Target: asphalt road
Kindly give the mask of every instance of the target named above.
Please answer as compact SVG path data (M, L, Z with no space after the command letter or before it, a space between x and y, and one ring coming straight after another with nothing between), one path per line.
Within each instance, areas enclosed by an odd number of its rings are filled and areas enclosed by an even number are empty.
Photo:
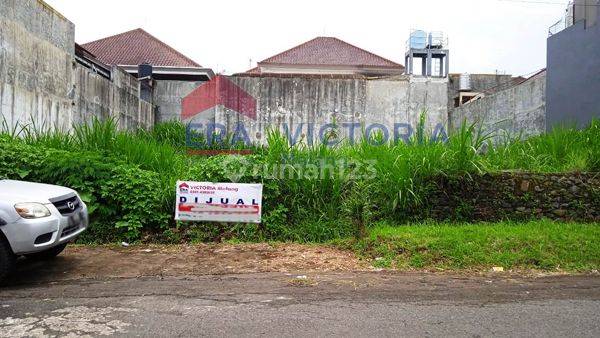
M600 335L600 278L596 276L517 277L509 275L470 276L438 274L369 272L309 273L298 278L299 274L269 273L234 275L90 279L30 280L13 280L9 286L0 290L0 337L49 336L98 336L103 335L132 336L370 336L503 336L554 337L565 336L596 337Z

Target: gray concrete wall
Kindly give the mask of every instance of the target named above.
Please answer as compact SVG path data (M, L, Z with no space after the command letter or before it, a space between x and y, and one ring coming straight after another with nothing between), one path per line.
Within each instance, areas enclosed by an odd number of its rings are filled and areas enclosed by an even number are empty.
M157 107L156 115L159 122L174 120L179 120L181 117L181 101L186 96L203 82L180 81L164 80L154 80L153 102Z
M600 23L586 29L583 21L580 21L560 32L549 37L547 43L548 50L547 55L547 110L548 130L558 125L575 123L578 127L584 127L589 124L592 118L600 118Z
M119 69L114 68L112 81L97 75L76 62L74 56L74 25L69 21L42 1L36 0L0 0L0 123L5 122L10 128L19 125L35 123L38 128L54 128L69 129L73 123L81 123L89 120L92 116L107 117L119 117L121 128L148 127L152 125L154 118L151 105L139 99L138 80Z
M512 75L486 74L470 74L471 91L476 92L482 92L490 90L496 91L504 89L511 86L513 79ZM459 96L460 84L460 74L450 74L448 81L448 109L450 110L454 108L454 99Z
M75 87L72 110L74 123L84 123L94 117L101 119L106 119L110 118L117 119L121 129L151 128L154 124L154 112L152 103L140 100L139 83L136 78L130 75L120 68L112 67L112 80L107 79L78 64L75 69L74 83Z
M421 113L425 112L427 117L426 128L433 133L436 126L441 124L446 128L447 122L447 79L414 77L402 76L386 79L367 80L367 103L365 108L366 116L361 122L370 123L382 123L386 125L393 125L397 123L407 123L416 129Z
M600 2L597 0L576 0L573 2L574 10L574 22L585 21L585 27L590 27L596 24L598 20L598 6L600 6Z
M515 136L521 135L526 136L539 134L545 131L546 120L545 115L545 91L546 77L544 71L521 83L510 88L487 95L480 99L472 101L450 111L449 129L453 130L458 129L464 121L469 124L476 123L482 125L487 131L504 131Z
M31 0L0 0L0 104L2 119L11 126L20 121L34 122L37 126L46 125L69 125L71 121L71 102L68 96L72 86L74 46L74 25L42 2Z
M335 122L340 127L338 136L349 137L350 128L343 125L357 124L361 126L355 129L355 135L360 134L361 129L375 123L382 124L388 128L390 138L393 138L394 123L404 123L416 128L421 112L427 111L427 125L429 130L433 132L436 126L441 125L445 130L447 121L447 79L438 79L412 78L405 76L373 79L357 76L271 76L264 74L260 76L238 75L230 79L255 98L258 106L257 119L253 120L230 112L216 110L214 118L216 122L228 125L229 132L237 122L243 122L251 140L255 142L262 142L268 128L274 126L282 130L285 123L294 134L299 123L303 125L301 135L311 135L307 125L312 124L316 127L314 134L316 140L320 126Z

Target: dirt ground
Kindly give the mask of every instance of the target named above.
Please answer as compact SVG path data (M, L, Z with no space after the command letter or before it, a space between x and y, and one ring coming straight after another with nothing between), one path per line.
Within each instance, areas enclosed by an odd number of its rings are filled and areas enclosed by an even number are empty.
M53 261L43 262L35 262L24 259L20 260L18 267L21 273L33 273L53 276L55 280L95 278L159 276L212 275L269 272L314 271L324 272L335 271L358 271L373 270L367 262L362 262L352 253L324 246L317 246L294 244L200 244L168 246L150 245L124 247L112 246L70 246Z
M131 337L180 336L356 336L431 336L596 336L600 329L598 318L600 310L600 278L596 275L551 275L544 273L461 271L432 273L424 271L381 271L357 259L352 253L328 247L292 244L206 244L183 246L153 246L107 247L72 246L53 261L18 260L18 270L0 291L0 337L61 336L89 336L110 335Z

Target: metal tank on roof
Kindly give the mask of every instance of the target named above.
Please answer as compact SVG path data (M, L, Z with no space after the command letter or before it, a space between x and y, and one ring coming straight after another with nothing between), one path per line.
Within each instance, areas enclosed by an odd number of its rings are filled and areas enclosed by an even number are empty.
M449 71L449 53L447 39L443 32L427 32L423 30L412 30L409 37L405 54L406 74L427 77L440 77L444 78L448 77ZM414 68L414 59L420 59L420 70Z
M427 47L428 41L428 35L425 31L421 30L415 30L410 33L409 44L409 48L416 49L424 49Z
M470 74L468 73L464 73L460 75L459 82L459 90L462 91L469 91L473 88L471 88L471 83Z
M444 47L446 43L445 42L444 32L437 31L435 32L430 32L428 38L428 47L434 49L440 49Z

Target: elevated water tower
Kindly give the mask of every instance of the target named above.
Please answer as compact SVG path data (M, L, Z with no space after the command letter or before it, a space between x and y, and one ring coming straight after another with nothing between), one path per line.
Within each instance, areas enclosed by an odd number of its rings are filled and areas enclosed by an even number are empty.
M426 32L422 30L412 30L407 45L405 58L406 70L406 74L430 77L447 77L449 72L449 57L448 42L443 32ZM414 63L415 59L420 59L421 63L421 70L414 70Z

